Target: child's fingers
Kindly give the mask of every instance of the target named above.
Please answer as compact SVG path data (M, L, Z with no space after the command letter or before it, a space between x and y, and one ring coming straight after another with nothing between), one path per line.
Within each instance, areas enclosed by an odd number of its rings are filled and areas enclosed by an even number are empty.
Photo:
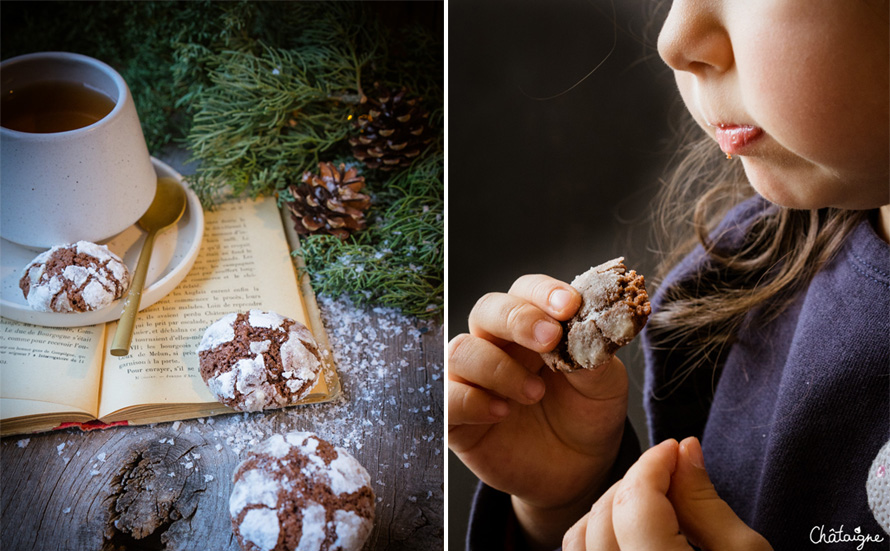
M491 395L483 390L461 382L451 380L448 384L448 401L449 427L473 424L490 424L498 422L509 414L509 404L504 400Z
M558 320L565 321L572 317L577 311L581 304L581 295L571 285L548 276L539 274L522 275L515 281L510 290L509 294L525 299L539 308L549 315Z
M621 549L674 551L678 550L691 551L684 536L680 534L678 521L672 505L666 495L670 487L672 473L676 467L678 443L674 440L668 440L647 450L629 470L619 484L613 501L612 521L616 539Z
M561 551L586 551L585 534L587 530L589 515L585 515L568 530L563 537Z
M565 374L566 381L579 393L588 399L601 401L618 399L627 400L628 382L627 372L622 361L617 356L613 356L609 361L592 369L579 369L573 372ZM617 412L623 416L626 410Z
M700 444L696 438L690 437L680 442L677 466L671 480L671 487L668 495L673 505L680 524L686 536L695 544L706 549L766 551L772 549L769 543L759 534L748 526L735 513L726 502L719 497L705 469Z
M461 382L490 391L502 397L509 398L523 404L531 404L540 400L545 391L545 384L540 377L530 372L521 364L504 351L489 341L466 334L457 336L449 343L448 356L449 379Z
M561 325L537 306L522 298L510 294L498 293L490 293L485 295L476 303L469 317L469 328L471 334L491 341L499 346L503 346L509 342L514 342L526 348L539 352L552 351L562 334Z
M614 497L620 482L612 485L597 501L586 516L585 549L593 551L620 551L613 527L612 512Z

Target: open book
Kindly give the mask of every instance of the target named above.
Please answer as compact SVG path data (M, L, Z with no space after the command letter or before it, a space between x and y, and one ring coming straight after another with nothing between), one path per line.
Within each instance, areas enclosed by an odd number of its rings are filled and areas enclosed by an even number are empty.
M227 313L258 309L272 311L304 323L314 334L322 352L323 375L302 404L333 400L339 393L340 385L313 293L305 274L298 282L297 271L302 259L290 256L290 249L300 246L290 223L284 223L273 198L227 202L205 214L205 232L200 251L191 272L171 294L138 314L129 356L117 357L110 355L111 342L117 327L117 322L77 328L49 328L0 319L0 436L43 431L79 423L144 424L205 416L234 411L217 402L200 376L197 348L206 327Z

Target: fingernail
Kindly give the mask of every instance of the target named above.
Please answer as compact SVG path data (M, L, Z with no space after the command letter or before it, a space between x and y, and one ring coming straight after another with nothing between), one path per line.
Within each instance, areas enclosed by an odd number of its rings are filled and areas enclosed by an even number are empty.
M687 444L686 448L688 457L693 466L701 469L705 469L703 455L700 443L697 439L693 439L693 442Z
M530 401L538 401L543 395L545 391L545 387L544 383L540 378L534 377L527 377L523 386L523 393Z
M509 413L509 406L504 400L496 399L492 399L490 403L490 412L493 416L498 417L506 417Z
M549 301L552 308L558 311L563 310L568 305L572 298L572 296L570 292L564 289L557 289L550 294Z
M561 330L560 326L552 322L542 320L535 323L533 331L535 340L542 345L550 345L557 337Z

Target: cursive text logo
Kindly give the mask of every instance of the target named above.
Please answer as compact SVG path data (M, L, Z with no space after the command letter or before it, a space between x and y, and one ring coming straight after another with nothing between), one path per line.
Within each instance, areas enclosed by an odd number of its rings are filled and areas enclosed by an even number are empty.
M826 530L824 525L820 526L815 526L810 533L810 541L814 544L825 543L829 544L834 543L854 543L858 542L857 550L862 550L865 544L871 542L882 542L884 538L880 535L863 534L860 526L856 527L852 533L845 533L843 524L839 529L830 529Z

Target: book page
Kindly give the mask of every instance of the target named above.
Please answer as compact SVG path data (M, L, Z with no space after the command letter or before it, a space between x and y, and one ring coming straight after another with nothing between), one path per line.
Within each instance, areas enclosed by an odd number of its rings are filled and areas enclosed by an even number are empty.
M306 317L280 215L274 198L247 199L219 204L214 211L205 212L205 232L200 252L190 273L172 293L137 316L130 355L116 358L106 351L99 416L104 420L112 413L127 407L146 404L182 404L204 402L217 403L200 376L197 349L206 328L225 314L253 309L271 310L306 324ZM108 325L109 343L118 324Z
M74 328L55 328L31 325L0 318L0 417L4 420L17 417L42 413L54 413L64 410L86 413L95 417L98 413L98 402L100 386L101 363L104 350L104 324Z

